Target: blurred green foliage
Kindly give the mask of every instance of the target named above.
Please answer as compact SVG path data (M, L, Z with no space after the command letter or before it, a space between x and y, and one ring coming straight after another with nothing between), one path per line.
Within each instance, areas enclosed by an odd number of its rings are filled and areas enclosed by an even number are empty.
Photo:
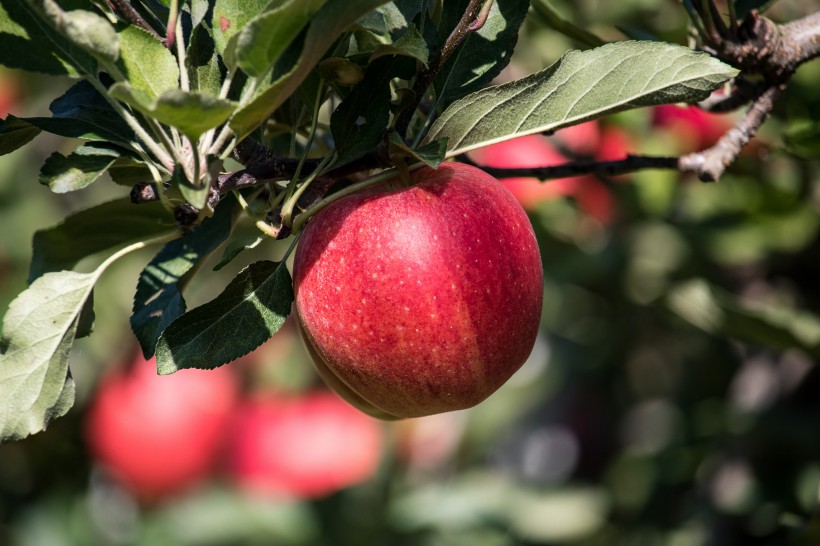
M820 139L820 64L803 66L758 140L719 183L707 185L669 172L646 171L605 183L617 202L616 218L606 227L582 213L570 197L544 202L531 218L540 242L545 270L545 298L541 335L529 362L502 390L473 410L385 426L393 441L376 479L318 501L268 500L246 496L219 476L185 496L145 507L107 480L88 458L81 434L84 407L102 370L128 358L135 346L127 323L137 274L151 256L140 252L112 268L96 292L97 333L77 345L71 362L79 391L77 407L42 434L0 448L0 544L39 546L130 544L180 546L233 544L483 546L554 544L604 545L817 544L820 539L820 433L820 373L814 363L820 351ZM37 184L38 167L53 150L69 150L72 146L41 135L32 145L0 158L0 303L4 309L25 284L33 232L59 222L67 213L124 194L123 188L99 184L75 194L56 196ZM552 6L569 21L607 40L638 32L685 44L685 14L677 2L654 0L553 2ZM527 23L509 72L514 78L544 67L571 47L583 47L531 18ZM603 122L628 134L632 152L672 153L677 136L652 127L650 112L640 110ZM252 380L292 390L317 381L298 346L278 352ZM18 116L41 114L67 82L3 72L21 86L23 99L11 111ZM273 251L263 244L210 286L192 286L192 306L219 290L243 264ZM768 12L773 19L787 21L812 9L811 3L783 0Z

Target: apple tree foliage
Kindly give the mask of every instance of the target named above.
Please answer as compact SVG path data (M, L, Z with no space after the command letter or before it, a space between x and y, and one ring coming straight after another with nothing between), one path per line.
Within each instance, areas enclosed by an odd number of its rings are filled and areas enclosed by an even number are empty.
M293 247L308 216L333 197L344 182L321 188L335 172L345 181L383 179L418 163L436 164L472 149L523 135L548 132L625 110L663 104L702 101L737 72L704 52L661 41L621 41L567 54L547 69L498 86L488 85L508 63L531 4L526 0L498 0L474 4L463 0L143 0L127 2L91 2L80 0L0 0L0 65L74 79L74 83L51 103L49 116L19 118L9 114L0 124L0 153L11 153L44 132L79 140L71 153L53 152L40 169L40 182L56 194L76 191L103 180L154 192L156 198L136 205L123 198L71 214L58 225L35 234L28 286L11 304L3 317L0 363L0 440L15 440L40 431L72 406L75 389L69 366L73 341L92 332L94 284L111 264L128 253L151 245L157 251L137 279L131 325L146 357L156 354L161 375L187 367L214 368L246 355L278 331L290 311L294 291L285 260L253 262L209 302L189 310L183 290L193 277L210 274L202 265L212 255L220 256L219 269L245 250L275 238L291 238ZM266 160L289 165L286 174L243 186L225 174L229 157L245 163L246 174L259 164L257 150L273 150ZM484 24L451 51L452 33L471 4L480 7ZM255 237L234 230L241 216L248 215L260 229ZM88 272L73 269L89 258L98 260Z

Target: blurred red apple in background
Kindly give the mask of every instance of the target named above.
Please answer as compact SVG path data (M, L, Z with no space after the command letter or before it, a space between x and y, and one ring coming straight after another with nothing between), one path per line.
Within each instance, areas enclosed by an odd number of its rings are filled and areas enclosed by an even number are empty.
M380 424L349 405L331 392L315 392L299 396L262 396L245 401L237 410L232 423L230 440L228 444L227 463L229 475L242 487L256 494L305 498L321 497L367 480L376 472L381 455L383 432Z
M87 443L93 458L104 466L114 478L143 500L156 500L179 492L210 475L220 452L225 432L238 396L238 381L229 368L218 368L214 370L182 370L170 376L157 376L154 359L146 361L139 355L127 369L118 369L102 379L87 414L85 423Z
M18 81L16 73L0 67L0 118L5 118L17 105L21 97L20 85Z
M493 393L523 364L532 349L540 323L543 275L538 245L527 216L511 194L498 181L478 168L458 163L444 163L436 170L424 168L412 172L412 186L392 189L399 181L337 200L314 216L303 232L294 261L295 304L306 345L323 380L347 400L371 415L389 419L414 417L472 407Z
M652 112L652 122L655 127L663 128L670 131L678 148L678 153L686 153L702 150L715 144L720 138L732 125L731 121L725 115L713 114L692 106L661 105L654 108Z
M597 122L591 121L560 130L552 137L548 138L541 135L529 135L494 144L471 152L470 157L480 165L503 168L527 168L559 165L569 162L570 158L560 152L555 143L566 148L570 155L584 159L609 160L622 159L627 155L628 146L622 132L614 128L601 130ZM582 175L574 177L542 181L536 178L508 178L500 180L528 211L534 211L543 202L563 196L573 197L582 211L605 224L612 220L615 209L614 200L605 185L593 175Z

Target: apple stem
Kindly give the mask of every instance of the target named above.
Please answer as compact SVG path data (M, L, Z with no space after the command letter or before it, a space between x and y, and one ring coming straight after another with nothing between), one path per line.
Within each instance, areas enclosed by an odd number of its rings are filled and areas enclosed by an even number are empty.
M398 154L391 158L397 170L399 175L398 180L403 188L409 188L412 184L412 180L410 176L410 172L408 166L404 157Z

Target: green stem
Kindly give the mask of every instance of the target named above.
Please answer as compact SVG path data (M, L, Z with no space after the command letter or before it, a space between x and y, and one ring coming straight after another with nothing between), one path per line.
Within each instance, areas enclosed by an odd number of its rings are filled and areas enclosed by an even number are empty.
M379 183L395 178L398 174L397 168L390 168L363 181L351 185L326 197L297 216L293 224L292 231L295 233L301 231L309 219L328 205L337 200ZM419 162L408 166L408 171L415 170L425 165Z
M322 161L306 180L300 185L298 189L291 194L283 207L281 215L282 219L282 224L286 226L290 226L292 222L292 217L293 211L298 200L308 187L319 175L324 173L329 165L335 160L335 153L330 153L325 156Z
M138 138L164 167L170 172L173 171L174 161L162 147L154 140L151 137L140 124L124 107L121 103L109 96L106 87L95 77L85 78L105 99L135 133Z

